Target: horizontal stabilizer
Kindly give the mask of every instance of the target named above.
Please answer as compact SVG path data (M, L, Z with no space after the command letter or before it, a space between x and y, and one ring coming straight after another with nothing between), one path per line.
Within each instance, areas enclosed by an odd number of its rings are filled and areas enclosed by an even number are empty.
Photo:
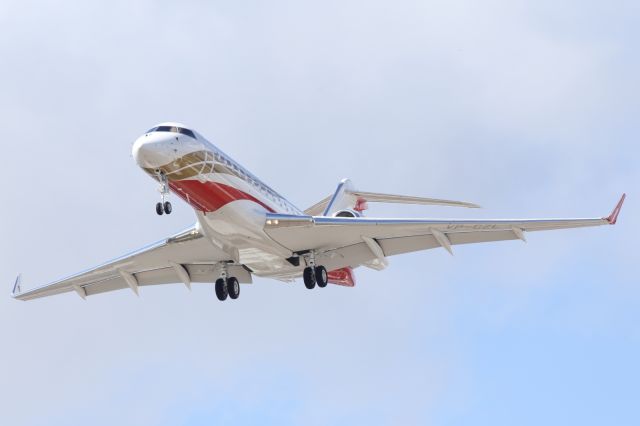
M369 192L355 191L351 194L364 199L368 202L400 203L405 204L432 205L436 205L456 207L475 208L480 208L479 205L467 202L430 198L409 196L390 194L375 193Z
M393 203L426 205L434 205L455 207L476 208L481 208L476 204L467 202L430 198L368 192L356 190L349 179L344 179L338 186L334 194L329 196L305 210L305 214L313 216L330 216L339 211L345 209L352 209L360 211L365 210L367 202Z

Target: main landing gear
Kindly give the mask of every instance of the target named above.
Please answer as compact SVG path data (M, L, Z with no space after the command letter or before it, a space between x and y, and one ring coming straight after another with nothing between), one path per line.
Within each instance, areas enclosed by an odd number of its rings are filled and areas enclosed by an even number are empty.
M229 297L234 300L239 298L240 292L240 285L238 279L235 277L227 277L227 268L225 264L221 276L215 283L215 290L217 298L221 301L225 300Z
M313 289L316 284L321 288L327 287L328 281L328 274L326 269L323 265L316 266L315 259L315 252L311 251L307 258L307 262L308 266L303 270L303 280L307 289Z
M170 192L169 190L168 179L164 173L164 172L157 170L156 174L161 184L161 186L159 190L161 194L161 202L156 203L156 213L159 215L167 214L167 215L171 214L172 210L172 206L170 202L165 200L166 196L168 196Z
M321 288L327 287L328 281L328 276L326 268L323 266L319 266L313 267L309 266L304 269L303 274L303 278L305 285L307 289L313 289L316 284Z
M239 298L240 292L240 285L238 280L234 277L227 278L229 279L220 278L216 281L215 286L215 290L218 300L223 301L229 297L234 300Z

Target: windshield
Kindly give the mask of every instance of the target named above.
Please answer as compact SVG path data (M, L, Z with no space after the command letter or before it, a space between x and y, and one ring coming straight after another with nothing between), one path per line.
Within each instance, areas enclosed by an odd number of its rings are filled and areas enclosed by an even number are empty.
M158 126L148 130L146 133L159 132L170 132L183 134L193 138L196 139L194 132L188 129L180 127L172 126Z

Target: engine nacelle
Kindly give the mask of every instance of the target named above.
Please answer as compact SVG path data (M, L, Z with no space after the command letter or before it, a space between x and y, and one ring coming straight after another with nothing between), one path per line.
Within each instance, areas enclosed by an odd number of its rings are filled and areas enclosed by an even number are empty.
M358 212L354 210L349 209L345 209L337 212L332 216L337 217L342 217L353 218L362 217L361 213Z

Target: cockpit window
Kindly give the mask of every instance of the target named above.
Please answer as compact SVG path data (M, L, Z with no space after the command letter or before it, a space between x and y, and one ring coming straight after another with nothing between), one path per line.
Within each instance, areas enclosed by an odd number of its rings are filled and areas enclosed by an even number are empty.
M147 131L147 133L158 132L167 132L180 133L186 135L195 139L197 139L193 131L192 131L188 129L179 127L171 126L157 126Z
M195 134L191 130L183 128L178 128L178 131L182 134L184 134L193 138L196 139L196 138Z
M178 128L177 127L167 126L160 126L156 128L155 131L162 132L172 132L176 133L178 132Z

